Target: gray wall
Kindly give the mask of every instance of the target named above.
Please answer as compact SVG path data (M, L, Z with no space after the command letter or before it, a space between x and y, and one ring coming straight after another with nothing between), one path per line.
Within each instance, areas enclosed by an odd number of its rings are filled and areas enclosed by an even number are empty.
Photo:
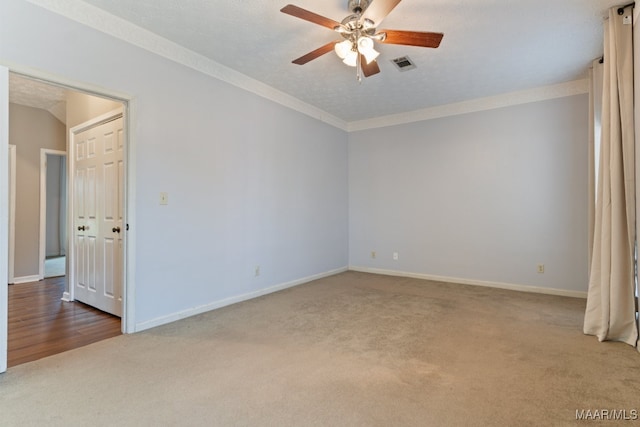
M391 127L351 133L349 142L350 218L350 265L357 267L577 291L587 291L587 184L588 98L587 94ZM545 274L536 273L538 263L545 264ZM399 260L392 260L392 252L398 252ZM377 252L376 260L370 257L371 250Z
M9 105L9 143L16 145L16 198L15 241L15 265L14 276L17 278L36 275L39 273L39 223L40 201L39 197L40 173L40 148L46 148L65 151L66 147L65 126L47 111L43 110L14 104Z

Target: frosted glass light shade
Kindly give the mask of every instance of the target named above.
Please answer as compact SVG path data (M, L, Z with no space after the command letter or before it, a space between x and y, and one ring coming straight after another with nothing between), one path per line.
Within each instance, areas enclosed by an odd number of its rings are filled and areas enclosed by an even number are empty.
M346 65L354 67L358 66L357 65L357 60L358 54L355 50L350 50L347 54L343 61Z
M352 45L351 41L347 40L343 41L335 44L334 49L336 53L341 59L345 59L347 55L351 50L352 52Z
M379 56L379 52L374 49L374 43L372 39L368 37L360 37L357 44L359 52L364 56L367 63L369 63L374 60Z

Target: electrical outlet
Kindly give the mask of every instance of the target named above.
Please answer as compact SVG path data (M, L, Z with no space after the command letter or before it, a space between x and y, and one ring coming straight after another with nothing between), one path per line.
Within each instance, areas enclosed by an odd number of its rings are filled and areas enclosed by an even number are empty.
M261 276L260 275L260 267L259 265L255 267L255 277Z
M396 261L399 259L399 255L398 252L394 252L393 255L393 260L397 260Z
M376 258L376 251L371 251L371 258L374 259Z
M168 205L168 193L166 192L161 192L160 194L159 201L160 205Z
M545 268L544 264L538 264L537 267L537 272L541 274L544 273L545 269Z

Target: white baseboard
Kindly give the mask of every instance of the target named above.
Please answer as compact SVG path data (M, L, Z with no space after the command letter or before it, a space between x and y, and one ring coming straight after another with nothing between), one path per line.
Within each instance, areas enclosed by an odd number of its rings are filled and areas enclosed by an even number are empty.
M40 280L41 280L39 275L32 275L30 276L14 277L13 282L13 284L19 284L23 283L36 282Z
M61 300L67 302L71 302L72 300L69 292L65 291L64 293L63 291L63 295L61 299Z
M319 279L348 271L347 266L341 268L280 284L261 289L251 292L227 298L171 314L147 321L142 322L135 324L135 332L138 332L196 315L233 304L259 297L268 294L313 281Z
M400 271L389 270L355 266L349 266L349 270L353 271L384 275L422 279L433 281L471 285L495 288L524 292L545 294L578 298L587 298L587 292L566 290L553 288L547 288L525 285L486 281L471 279L458 278Z

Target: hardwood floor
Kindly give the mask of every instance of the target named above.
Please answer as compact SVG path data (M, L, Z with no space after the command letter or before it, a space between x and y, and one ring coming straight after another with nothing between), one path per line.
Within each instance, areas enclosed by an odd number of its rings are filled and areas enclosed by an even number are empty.
M8 320L8 367L14 366L66 351L121 334L121 319L79 302L62 302L61 298L64 291L65 277L53 277L38 282L9 285Z

